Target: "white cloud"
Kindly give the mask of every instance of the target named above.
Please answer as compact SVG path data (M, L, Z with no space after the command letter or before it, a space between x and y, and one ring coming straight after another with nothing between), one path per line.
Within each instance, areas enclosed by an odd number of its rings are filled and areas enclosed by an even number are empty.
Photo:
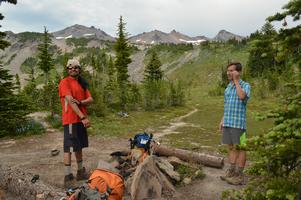
M119 18L121 14L127 24L126 29L132 35L156 29L168 32L173 29L192 36L205 35L212 38L219 30L224 29L242 35L247 35L259 28L264 24L267 17L281 11L281 7L289 0L184 0L150 0L146 1L140 0L59 0L22 0L16 5L5 3L1 4L1 11L6 18L2 22L3 30L11 30L15 32L28 31L37 31L42 32L44 24L51 32L59 30L74 24L80 24L88 26L95 26L114 36L116 32Z

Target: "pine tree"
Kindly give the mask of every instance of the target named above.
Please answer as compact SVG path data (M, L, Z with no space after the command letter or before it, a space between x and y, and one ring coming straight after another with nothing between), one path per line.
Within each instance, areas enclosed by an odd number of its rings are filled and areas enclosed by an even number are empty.
M16 90L18 94L21 92L21 86L20 79L18 74L15 75L15 80Z
M2 50L9 46L10 44L9 42L4 40L4 38L6 35L6 33L2 32L0 32L0 49ZM6 2L14 4L18 3L17 2L17 0L1 0L1 2ZM4 18L4 17L0 12L0 20L3 20ZM1 24L0 26L1 28Z
M155 81L162 80L163 76L163 72L160 67L162 65L156 52L157 51L152 51L151 56L151 58L149 62L146 67L145 71L144 72L144 79L147 81Z
M44 28L44 33L42 42L39 44L38 49L39 52L38 57L39 58L38 65L40 69L44 72L45 80L45 84L47 84L49 80L49 73L53 66L53 60L52 55L49 50L51 45L51 40L47 30L45 26Z
M108 77L108 80L106 84L104 93L105 102L109 104L112 104L114 102L115 96L117 92L116 71L115 66L113 60L111 56L110 57L108 63L108 69L107 73Z
M49 110L53 119L54 115L55 114L59 114L60 107L60 103L58 95L57 96L58 86L60 81L60 77L57 73L56 76L54 80L49 80L46 85L44 85L42 93L43 97L43 103L44 109Z
M301 35L301 26L299 23L297 26L290 28L286 28L287 24L286 20L284 19L287 17L292 17L294 22L295 21L299 21L300 19L301 11L301 0L292 0L290 1L282 8L286 10L285 11L281 13L277 13L273 16L268 17L267 20L271 22L276 21L280 21L284 20L283 24L284 28L281 29L277 38L278 44L278 49L280 49L277 53L276 60L280 62L283 61L287 61L287 59L290 59L299 69L300 72L301 70L301 53L300 49Z
M160 67L162 65L157 54L155 50L150 51L150 60L147 65L144 72L144 106L146 110L151 110L159 108L161 108L167 105L166 91L164 87L165 87L166 83L162 80L163 78L163 72Z
M262 76L265 72L276 71L281 65L281 63L277 63L275 59L276 51L273 46L274 41L274 37L275 37L277 33L271 23L267 22L262 26L261 30L255 39L251 41L251 47L249 52L249 56L247 64L248 68L248 71L252 77L258 77Z
M26 121L25 117L27 113L28 115L27 104L18 95L14 94L15 86L13 80L13 76L9 74L9 71L3 68L0 60L0 118L0 137L11 135L15 135L18 126L22 125ZM3 50L10 45L7 41L3 40L6 34L0 31L0 50ZM2 0L2 2L7 2L15 4L17 3L16 0ZM1 21L4 17L0 12L0 19Z
M128 92L129 82L128 77L129 79L128 70L128 64L131 63L130 54L130 50L126 37L125 28L125 24L123 21L122 16L120 16L120 20L118 26L118 37L115 45L114 48L116 52L116 57L115 64L117 71L117 80L119 87L119 93L120 91L119 99L121 108L125 110L126 109L126 105L128 102Z
M260 31L261 35L263 35L267 37L275 36L277 33L274 27L271 23L267 21L263 26L262 26Z

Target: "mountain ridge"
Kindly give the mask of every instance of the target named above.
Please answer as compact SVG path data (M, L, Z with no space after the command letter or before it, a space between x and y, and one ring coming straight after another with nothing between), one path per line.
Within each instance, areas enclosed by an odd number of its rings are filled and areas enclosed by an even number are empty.
M143 32L132 36L127 39L132 43L141 44L148 44L171 43L177 44L182 43L186 43L199 44L205 41L227 41L233 38L240 41L246 37L235 34L223 29L218 32L215 37L211 38L202 35L196 36L190 36L177 31L175 29L168 33L156 29L148 32ZM55 40L62 40L70 38L94 38L102 40L113 41L117 39L104 31L99 28L93 26L89 27L82 25L78 24L74 24L63 29L49 33L54 37ZM5 31L12 37L13 34L21 34L19 33L14 33L10 31ZM31 32L34 33L39 33L37 32Z

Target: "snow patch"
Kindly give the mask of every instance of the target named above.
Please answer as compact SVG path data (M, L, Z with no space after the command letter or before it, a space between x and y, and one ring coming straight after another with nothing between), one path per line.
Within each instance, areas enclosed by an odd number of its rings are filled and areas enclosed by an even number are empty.
M203 42L204 42L208 41L204 39L196 40L185 40L180 38L179 40L186 43L193 44L197 45Z
M94 36L96 34L91 33L87 33L82 35L85 37Z
M65 39L72 38L72 34L70 35L65 37Z
M56 37L57 40L65 39L65 37L64 37L58 36L60 37Z

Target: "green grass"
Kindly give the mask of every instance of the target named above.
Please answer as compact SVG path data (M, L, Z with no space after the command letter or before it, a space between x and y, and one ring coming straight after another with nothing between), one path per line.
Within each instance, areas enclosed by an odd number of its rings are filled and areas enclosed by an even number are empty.
M205 151L225 151L221 145L221 134L218 128L221 118L223 114L223 96L215 97L203 96L195 106L199 111L195 113L183 120L188 123L195 125L197 127L182 127L176 130L179 133L166 136L163 141L169 145L174 147L186 149L190 150ZM256 113L266 111L273 108L274 105L268 105L266 104L260 105L261 103L251 99L248 106L247 123L247 129L248 137L252 137L252 136L265 133L273 124L273 120L258 121L254 118Z
M92 117L92 128L89 128L89 133L105 137L133 137L136 133L144 131L147 128L151 128L155 130L159 128L160 126L165 125L172 119L178 116L184 115L192 109L189 107L185 106L183 107L173 107L156 111L142 112L144 111L137 111L129 112L129 117L121 118L115 113L110 114L103 118Z

